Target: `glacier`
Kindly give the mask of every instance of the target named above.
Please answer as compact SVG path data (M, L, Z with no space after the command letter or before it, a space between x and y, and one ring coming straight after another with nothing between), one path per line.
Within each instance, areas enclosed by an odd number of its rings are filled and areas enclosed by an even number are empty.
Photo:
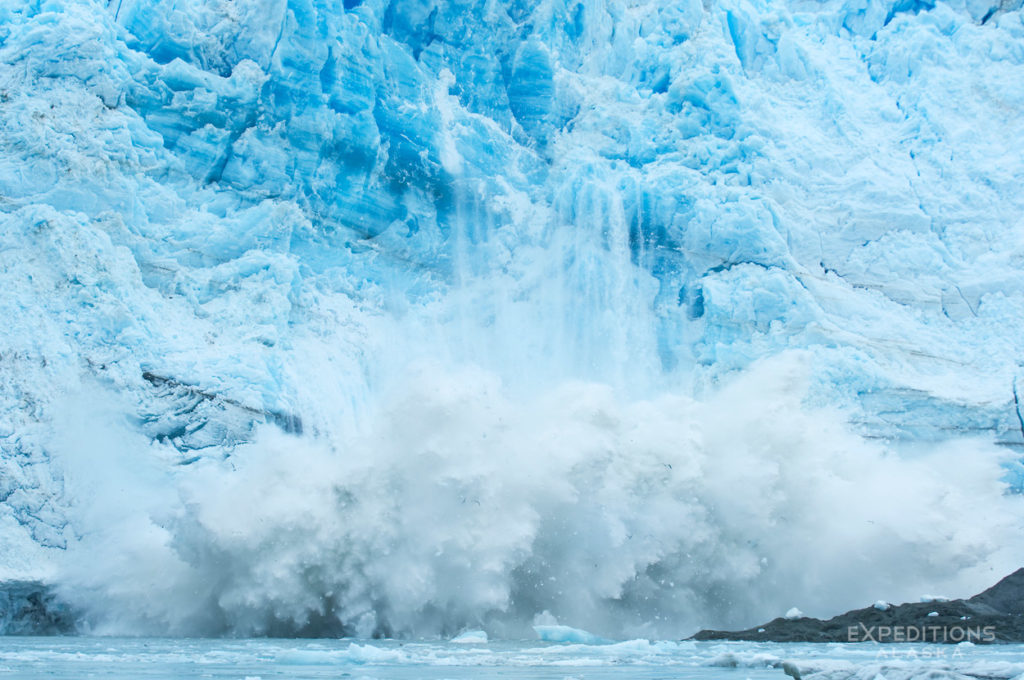
M604 637L679 636L703 627L743 627L798 606L813 615L932 590L967 595L1021 565L1024 422L1019 405L1024 351L1024 18L1019 0L487 0L208 0L0 0L0 420L0 584L42 583L75 612L85 632L189 635L447 636L480 629L495 637L525 637L539 612Z

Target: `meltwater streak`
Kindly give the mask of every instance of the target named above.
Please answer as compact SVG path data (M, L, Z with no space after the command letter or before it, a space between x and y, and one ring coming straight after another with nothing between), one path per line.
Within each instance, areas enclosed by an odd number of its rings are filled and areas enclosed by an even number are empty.
M206 460L168 473L156 463L152 445L81 421L66 455L67 482L83 538L68 550L60 579L63 596L83 610L92 632L191 635L331 635L444 636L479 627L498 637L531 637L529 625L541 612L609 638L683 636L702 626L740 626L778 614L794 604L819 615L883 597L893 601L914 598L923 587L946 587L953 596L991 578L990 568L1007 570L1020 549L1019 497L1002 495L998 450L979 440L951 443L909 459L851 433L839 412L802 406L805 372L799 352L758 364L702 402L674 393L640 400L622 399L607 385L569 381L524 401L509 396L496 374L477 368L421 364L380 398L359 434L295 438L268 427L224 461Z

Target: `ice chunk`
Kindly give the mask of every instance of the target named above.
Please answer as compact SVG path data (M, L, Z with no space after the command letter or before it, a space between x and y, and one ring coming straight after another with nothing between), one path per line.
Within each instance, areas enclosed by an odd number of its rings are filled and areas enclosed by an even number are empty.
M450 640L452 643L467 644L480 644L488 642L488 636L486 632L482 630L470 630L459 634Z
M570 643L591 645L608 644L612 641L610 641L583 630L563 625L552 624L550 625L534 625L533 627L539 638L545 641Z

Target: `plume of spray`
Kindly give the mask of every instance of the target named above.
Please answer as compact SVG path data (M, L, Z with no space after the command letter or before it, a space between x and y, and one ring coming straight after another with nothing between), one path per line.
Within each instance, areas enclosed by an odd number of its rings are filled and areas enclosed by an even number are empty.
M747 626L797 604L814 616L885 597L892 601L916 597L922 587L973 588L992 580L991 568L1009 570L1020 549L1019 498L1002 493L999 449L982 440L961 440L909 458L854 433L837 410L805 406L806 363L798 352L759 362L702 400L670 392L639 401L622 397L607 385L570 380L524 400L510 395L496 375L478 367L420 363L367 408L360 431L295 437L269 427L223 460L207 459L183 468L163 465L159 447L95 414L66 418L63 460L81 539L69 548L60 579L64 596L80 608L93 632L171 634L448 636L471 626L504 637L529 637L529 625L541 612L608 637L679 637L701 626Z

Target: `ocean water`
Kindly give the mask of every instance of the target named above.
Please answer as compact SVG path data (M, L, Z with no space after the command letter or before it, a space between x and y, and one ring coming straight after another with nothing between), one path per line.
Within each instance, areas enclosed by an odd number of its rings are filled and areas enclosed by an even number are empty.
M234 679L305 678L442 679L497 678L598 680L608 678L662 679L735 678L783 678L795 672L805 679L838 680L842 678L895 679L928 678L932 680L970 678L1011 679L1024 674L1024 645L973 646L967 645L791 644L731 642L681 642L637 640L599 645L559 644L536 641L495 641L465 645L447 641L234 639L112 638L99 637L0 637L0 679L68 678L230 678Z

